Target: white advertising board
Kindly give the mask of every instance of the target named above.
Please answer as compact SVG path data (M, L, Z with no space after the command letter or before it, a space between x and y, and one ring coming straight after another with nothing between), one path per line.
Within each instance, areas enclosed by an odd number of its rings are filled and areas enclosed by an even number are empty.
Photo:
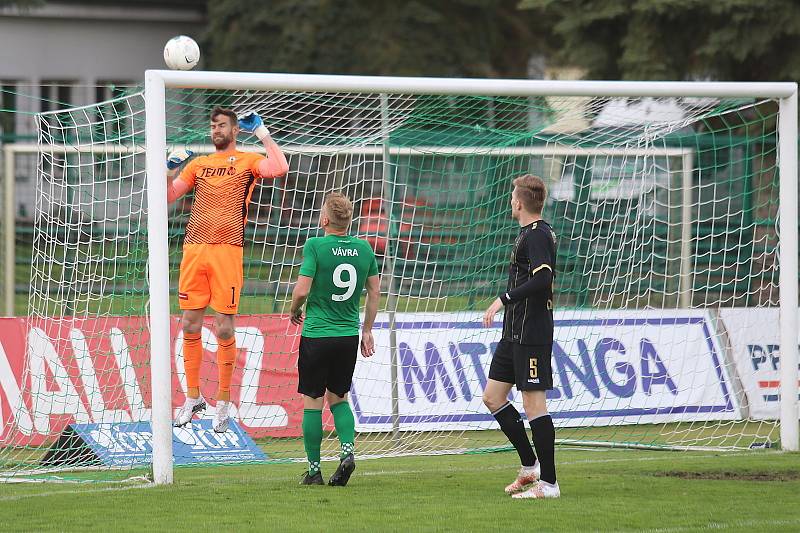
M734 419L739 416L739 408L723 365L721 351L708 317L703 311L608 311L565 311L556 313L555 336L552 363L554 387L548 394L548 406L556 424L562 426L581 426ZM497 428L494 420L481 401L494 349L501 336L500 323L489 329L481 327L478 315L440 314L397 314L397 386L399 425L401 430L470 429ZM351 398L359 431L388 431L394 422L390 390L391 373L390 338L387 322L376 324L376 344L382 348L370 359L360 361L356 368ZM512 400L522 413L521 395L512 389Z

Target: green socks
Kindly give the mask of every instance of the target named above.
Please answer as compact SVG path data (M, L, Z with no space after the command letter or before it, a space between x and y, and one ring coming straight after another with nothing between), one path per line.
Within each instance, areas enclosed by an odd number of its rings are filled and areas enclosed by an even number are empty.
M309 474L313 475L320 470L320 451L322 439L322 411L318 409L304 409L303 419L302 423L304 446L308 460L309 466Z
M322 418L322 411L318 409L304 409L302 425L304 445L309 465L309 474L313 475L320 470L320 452L323 435ZM342 447L341 458L354 452L355 421L349 403L345 401L331 406L335 427Z
M343 459L346 455L354 453L355 420L348 401L343 401L330 407L334 419L334 423L342 448L341 456Z

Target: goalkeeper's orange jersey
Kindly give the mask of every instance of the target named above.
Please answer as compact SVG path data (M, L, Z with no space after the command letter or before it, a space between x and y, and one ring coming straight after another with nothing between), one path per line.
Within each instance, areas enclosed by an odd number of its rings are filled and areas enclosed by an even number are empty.
M244 230L249 205L256 179L277 177L277 175L260 176L257 165L266 157L257 153L236 151L198 157L189 162L180 175L180 179L196 191L184 237L184 244L229 244L239 246L244 246Z

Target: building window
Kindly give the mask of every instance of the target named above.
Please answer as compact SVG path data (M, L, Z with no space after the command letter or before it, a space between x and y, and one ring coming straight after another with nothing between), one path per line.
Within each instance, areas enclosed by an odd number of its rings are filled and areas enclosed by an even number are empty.
M75 82L59 80L60 81L42 81L40 89L41 107L41 111L44 112L70 107L73 102L73 95Z
M0 136L0 142L6 142L13 141L16 133L15 113L17 109L17 102L16 83L12 81L0 81Z

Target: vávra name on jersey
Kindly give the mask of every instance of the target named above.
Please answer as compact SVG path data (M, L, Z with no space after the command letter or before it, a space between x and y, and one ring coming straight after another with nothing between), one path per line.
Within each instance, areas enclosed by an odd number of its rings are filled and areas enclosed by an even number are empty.
M331 250L334 256L339 256L358 257L359 255L357 249L347 248L343 248L340 247L336 248L332 248Z

